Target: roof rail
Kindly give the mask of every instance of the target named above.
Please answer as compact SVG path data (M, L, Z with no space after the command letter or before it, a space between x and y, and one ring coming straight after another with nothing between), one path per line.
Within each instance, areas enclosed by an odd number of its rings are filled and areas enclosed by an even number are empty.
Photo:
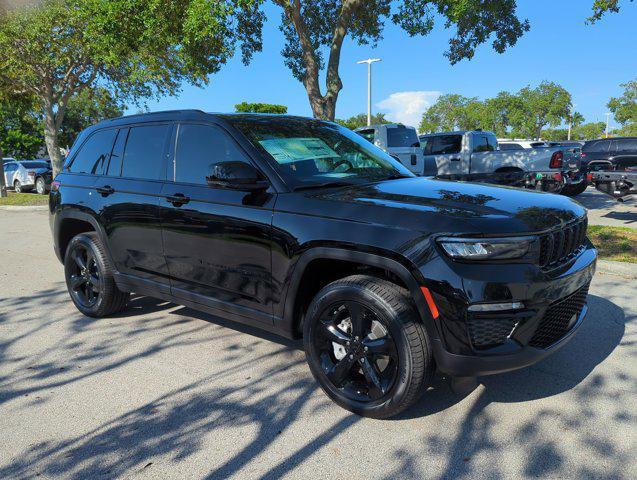
M173 110L168 110L151 112L143 113L139 113L117 117L107 120L112 121L123 119L129 119L137 117L144 117L146 118L150 116L155 116L174 113L184 113L188 112L205 114L204 110L196 109L177 109Z

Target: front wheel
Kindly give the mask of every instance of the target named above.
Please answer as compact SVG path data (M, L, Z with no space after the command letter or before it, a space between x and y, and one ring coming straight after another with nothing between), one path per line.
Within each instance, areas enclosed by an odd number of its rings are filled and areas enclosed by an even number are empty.
M306 357L311 371L327 395L344 408L360 415L376 418L386 418L396 415L413 404L428 385L434 370L434 365L427 335L420 321L407 291L388 281L368 276L356 275L333 282L319 292L308 309L303 330Z
M80 312L91 317L103 317L117 312L123 309L129 300L129 293L118 290L113 277L114 270L96 233L92 232L77 235L69 242L64 259L65 276L68 290L72 300Z

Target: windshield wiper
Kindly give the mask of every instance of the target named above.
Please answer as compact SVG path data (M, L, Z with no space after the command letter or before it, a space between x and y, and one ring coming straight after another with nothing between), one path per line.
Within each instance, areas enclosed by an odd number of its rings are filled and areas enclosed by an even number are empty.
M326 182L304 185L297 186L292 190L296 191L312 189L318 189L322 188L339 187L350 186L354 185L353 183L340 181L334 181L330 182Z

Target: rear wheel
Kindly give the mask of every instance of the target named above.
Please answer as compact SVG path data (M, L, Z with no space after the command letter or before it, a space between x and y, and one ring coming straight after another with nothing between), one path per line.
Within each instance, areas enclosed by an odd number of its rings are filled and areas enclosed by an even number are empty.
M560 193L567 196L573 197L578 195L582 193L586 190L587 186L587 182L583 181L576 185L565 185Z
M93 317L102 317L118 312L126 306L129 298L129 293L118 290L113 277L114 270L96 234L92 232L77 235L69 243L65 257L65 275L68 291L76 307L85 315Z
M14 185L14 191L17 193L23 193L23 188L21 183L19 180L15 180Z
M46 184L43 178L39 177L36 181L36 189L37 193L41 195L45 195L47 193L46 190Z
M303 329L306 357L312 373L328 396L342 407L360 415L376 418L386 418L396 415L414 403L428 384L434 369L433 361L426 332L419 320L407 291L387 281L367 276L358 275L345 278L329 284L318 293L308 310Z

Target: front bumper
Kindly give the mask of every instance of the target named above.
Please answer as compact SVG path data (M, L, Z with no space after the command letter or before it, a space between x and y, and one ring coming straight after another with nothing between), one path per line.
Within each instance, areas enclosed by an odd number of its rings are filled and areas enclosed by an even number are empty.
M443 257L435 259L423 274L426 278L435 279L434 271L438 272L438 281L428 284L441 315L435 320L436 331L432 339L433 351L439 371L454 376L478 376L505 372L532 365L561 348L573 337L587 315L586 294L595 270L597 251L588 243L585 249L571 262L556 272L544 273L536 265L520 264L483 265L453 262ZM523 302L523 308L507 312L475 313L468 312L468 305L500 302Z

